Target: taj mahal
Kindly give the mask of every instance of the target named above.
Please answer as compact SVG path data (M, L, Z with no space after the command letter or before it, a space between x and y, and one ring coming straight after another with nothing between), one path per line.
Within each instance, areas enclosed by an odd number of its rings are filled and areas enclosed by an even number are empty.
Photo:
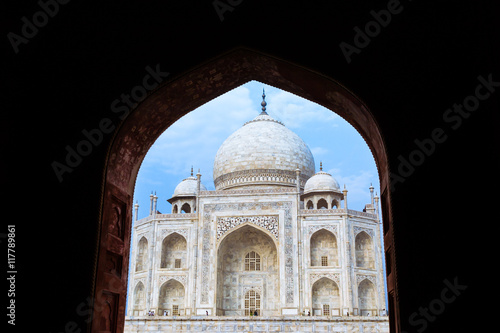
M378 197L370 186L371 199L360 212L348 208L348 184L341 187L334 177L320 168L316 171L314 158L307 144L281 122L270 116L266 110L267 104L263 93L260 113L228 137L219 148L213 163L214 190L210 191L204 186L200 172L190 175L177 185L168 201L172 207L171 214L161 214L156 209L158 197L151 193L148 217L138 219L138 205L135 206L130 258L131 262L125 323L125 332L390 332L386 309Z

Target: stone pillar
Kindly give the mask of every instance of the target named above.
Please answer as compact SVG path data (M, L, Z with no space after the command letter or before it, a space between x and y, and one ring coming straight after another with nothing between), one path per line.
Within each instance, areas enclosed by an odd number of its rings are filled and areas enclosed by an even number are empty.
M155 316L159 315L158 314L158 307L159 287L157 277L157 257L161 255L161 251L157 251L157 245L161 248L161 244L158 244L157 243L158 225L158 221L154 220L151 227L153 231L152 235L151 246L151 255L149 263L149 273L150 285L151 299L150 308L155 311ZM157 198L155 194L155 213L156 211L156 200Z
M157 201L158 197L156 196L156 192L155 195L153 197L153 211L152 215L155 217L156 216L157 208Z
M379 207L379 198L376 193L374 199L375 205L375 209L378 223L379 221L380 223Z
M298 169L296 169L296 186L297 192L301 193L300 192L300 170Z
M197 186L196 197L195 208L196 212L198 212L199 206L199 195L201 188L201 176L200 171L199 169L197 175L196 173L197 181Z
M373 194L374 188L371 183L369 190L370 190L371 200L371 204L374 205L374 196Z
M149 214L150 216L153 215L153 198L154 196L152 192L150 195L150 210Z
M136 201L136 204L134 206L134 221L137 221L138 219L138 211L139 205Z
M347 192L348 192L344 183L344 190L342 191L344 196L344 209L346 210L346 214L348 209L347 198Z
M304 305L304 283L305 279L303 267L303 256L304 258L303 251L303 239L302 220L300 216L300 170L296 168L296 181L297 199L296 203L297 207L296 212L297 229L297 233L298 267L298 293L299 291L298 300L298 314L302 313Z

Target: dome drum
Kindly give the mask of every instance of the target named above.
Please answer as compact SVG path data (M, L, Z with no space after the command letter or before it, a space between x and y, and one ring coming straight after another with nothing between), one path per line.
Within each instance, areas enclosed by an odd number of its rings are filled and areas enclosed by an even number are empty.
M261 185L296 187L296 172L294 171L274 169L252 169L246 170L237 171L221 175L216 179L214 181L216 189L223 190L237 187ZM299 177L300 184L300 188L303 188L308 178L306 175L301 174Z

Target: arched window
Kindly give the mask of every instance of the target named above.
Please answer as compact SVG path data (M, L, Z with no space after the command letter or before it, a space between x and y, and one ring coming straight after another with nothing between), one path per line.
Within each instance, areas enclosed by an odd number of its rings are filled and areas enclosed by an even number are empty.
M327 201L324 199L320 199L317 204L317 209L327 209L328 207Z
M173 214L177 214L178 212L178 207L176 203L173 207L172 212Z
M253 251L250 252L245 255L245 271L260 271L261 269L261 264L260 255Z
M332 203L332 209L337 209L339 206L339 204L337 200L333 200Z
M307 203L307 209L314 209L314 206L312 201L310 199Z
M245 315L248 316L251 314L254 315L256 310L259 317L261 314L260 306L261 300L260 294L254 290L249 290L245 295Z
M147 241L145 237L142 237L138 244L137 250L138 248L138 250L136 258L136 271L141 271L146 269L147 255L148 242Z
M186 203L182 205L181 209L181 213L191 213L191 208L189 204L187 203Z
M373 243L372 239L366 232L362 231L356 236L355 241L355 246L356 266L358 267L375 269L375 259L374 254Z

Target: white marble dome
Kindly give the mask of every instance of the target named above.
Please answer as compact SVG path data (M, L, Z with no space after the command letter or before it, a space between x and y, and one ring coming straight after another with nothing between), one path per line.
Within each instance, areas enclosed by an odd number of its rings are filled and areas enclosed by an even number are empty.
M264 111L260 115L245 124L226 139L217 152L214 163L213 174L216 189L222 189L232 187L238 187L250 185L264 185L295 186L296 170L299 169L302 184L315 173L315 165L313 156L308 146L299 136L290 130L282 123L274 119Z
M195 196L197 192L197 178L193 176L190 176L179 183L176 187L174 191L173 197L178 197ZM203 184L200 184L200 190L205 192L206 188Z
M312 176L306 183L304 187L304 195L312 192L336 192L340 193L341 191L338 183L332 175L323 171L320 171Z

